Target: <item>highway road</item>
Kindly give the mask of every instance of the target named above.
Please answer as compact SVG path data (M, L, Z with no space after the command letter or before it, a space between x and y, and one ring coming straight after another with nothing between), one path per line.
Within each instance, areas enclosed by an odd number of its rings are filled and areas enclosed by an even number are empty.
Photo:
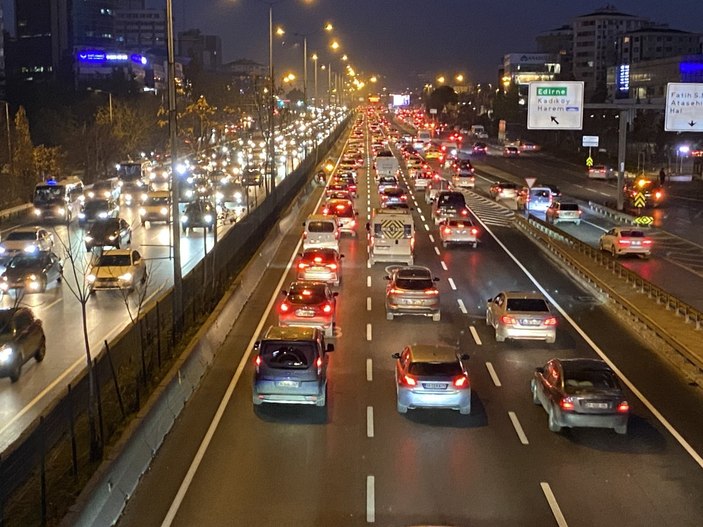
M0 379L0 452L7 448L22 432L52 401L57 395L64 392L73 378L86 364L82 333L82 322L80 304L65 282L50 285L45 293L26 294L19 299L20 303L31 307L37 317L42 320L47 339L47 351L45 359L40 363L31 360L24 365L20 380L14 384L7 378ZM163 224L149 224L142 228L138 214L138 205L128 206L122 204L119 215L129 222L133 231L130 247L138 250L145 257L150 278L145 287L143 305L171 286L173 265L169 257L170 227ZM97 355L105 340L109 341L130 323L130 316L123 293L110 291L98 291L88 302L88 330L92 356ZM187 274L203 256L207 245L207 251L212 250L214 239L212 232L203 237L203 229L197 229L181 236L182 275ZM67 244L69 237L65 226L49 226L53 232L56 240L54 250L61 257L65 256L59 238ZM17 294L12 292L0 297L0 308L14 307L18 302ZM70 239L82 240L85 233L74 221L70 226ZM138 293L128 297L132 317L138 313ZM263 188L255 190L250 188L250 202L252 206L263 197ZM218 227L218 238L224 236L231 227L230 223ZM87 267L77 265L81 279L87 272ZM286 175L285 167L279 167L279 182ZM72 274L68 261L63 261L66 275ZM3 228L4 232L23 222L14 222ZM238 215L246 214L246 210L239 209ZM78 243L79 251L84 251L83 244ZM288 169L298 167L297 160ZM180 204L182 212L186 204Z
M343 239L344 280L340 290L336 349L331 359L328 408L252 406L250 349L261 330L276 322L275 309L280 299L279 289L291 279L290 266L297 251L300 232L287 237L258 294L233 329L203 385L183 413L127 507L121 526L194 525L350 526L372 523L391 526L432 525L492 526L545 525L698 526L703 515L703 433L703 395L666 362L659 358L636 332L612 317L596 295L573 282L528 240L511 228L505 210L488 206L476 212L482 226L480 247L443 249L421 193L412 195L416 225L416 263L428 266L440 280L442 321L407 316L385 320L383 266L366 267L366 237ZM633 411L628 436L619 436L608 430L567 430L557 435L548 431L546 412L532 404L528 385L533 369L553 357L607 357L621 373ZM392 353L413 342L454 344L471 355L472 415L464 416L448 411L410 411L406 416L396 413ZM484 322L485 299L504 289L542 289L560 315L556 343L526 342L497 343ZM372 174L364 174L358 200L362 219L378 202Z

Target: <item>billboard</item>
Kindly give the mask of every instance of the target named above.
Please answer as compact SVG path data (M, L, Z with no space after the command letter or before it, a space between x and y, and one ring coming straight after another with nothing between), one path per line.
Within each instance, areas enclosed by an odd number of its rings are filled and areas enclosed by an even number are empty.
M392 94L392 106L396 107L403 106L409 106L410 104L410 95Z

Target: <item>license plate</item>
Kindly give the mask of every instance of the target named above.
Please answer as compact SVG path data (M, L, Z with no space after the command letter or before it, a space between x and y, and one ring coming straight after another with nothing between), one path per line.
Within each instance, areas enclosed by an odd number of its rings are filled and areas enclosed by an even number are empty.
M300 385L299 381L285 380L277 382L277 386L281 387L292 388L296 388Z
M588 402L584 404L586 408L597 409L607 409L611 406L607 403L600 403Z
M313 311L308 310L304 310L298 309L300 310L296 310L296 316L305 317L310 317L314 316L315 312Z
M632 244L634 246L639 246L640 244L640 242L638 241L633 241Z
M426 389L442 390L446 390L447 384L445 383L423 383L423 387Z
M520 321L521 325L536 326L540 325L541 324L541 320L535 319L524 319Z

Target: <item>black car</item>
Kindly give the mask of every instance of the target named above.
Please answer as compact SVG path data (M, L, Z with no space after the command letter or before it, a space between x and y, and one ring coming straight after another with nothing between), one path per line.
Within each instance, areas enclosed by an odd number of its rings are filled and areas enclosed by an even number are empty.
M9 377L13 383L19 379L23 365L33 357L38 362L43 361L46 350L46 342L41 320L36 318L31 309L24 307L0 309L0 376Z
M95 199L90 199L83 204L79 213L79 225L83 227L100 219L113 218L117 217L119 213L119 206L115 200L107 198L93 198Z
M189 229L200 228L206 229L210 232L213 231L216 218L216 212L215 207L208 201L200 200L191 203L187 205L181 218L181 222L183 231L186 235Z
M86 250L90 251L95 247L111 247L119 249L131 243L131 227L123 218L109 218L97 221L92 225L85 237Z
M544 184L545 187L549 188L552 194L552 197L557 198L561 198L562 194L560 190L556 185L552 184Z
M61 281L62 266L60 259L52 252L32 254L21 254L14 257L8 264L0 279L0 290L7 292L11 289L23 289L25 293L38 292L44 292L49 284L54 281Z

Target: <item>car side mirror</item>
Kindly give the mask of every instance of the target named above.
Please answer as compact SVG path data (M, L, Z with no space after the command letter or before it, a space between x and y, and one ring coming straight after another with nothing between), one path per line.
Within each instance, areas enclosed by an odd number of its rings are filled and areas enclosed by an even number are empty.
M537 373L544 374L544 368L542 367L538 367L536 368L535 369L535 370Z
M400 359L401 356L399 352L396 352L391 355L392 358L396 359Z
M286 290L281 290L281 294L283 295L287 295L288 294Z
M333 297L337 297L339 294L338 292L334 292L332 293Z
M433 280L435 282L439 282L440 278L439 280L439 277L434 277Z
M326 353L334 352L335 348L333 344L327 344L325 350Z
M469 354L464 353L459 356L460 360L469 360L470 358Z
M344 258L346 256L344 254L340 254L339 256L340 258Z
M387 275L385 277L384 275L384 280L390 281L391 279L391 277Z

